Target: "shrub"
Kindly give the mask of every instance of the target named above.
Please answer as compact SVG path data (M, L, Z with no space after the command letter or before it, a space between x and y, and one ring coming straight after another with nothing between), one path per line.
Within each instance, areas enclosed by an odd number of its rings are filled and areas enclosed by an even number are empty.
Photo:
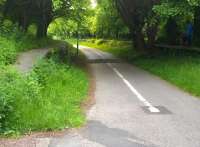
M19 30L19 28L15 25L11 24L8 22L4 23L6 24L0 26L0 64L7 65L13 63L16 59L18 53L24 51L35 48L45 47L48 45L53 45L57 43L57 42L49 38L38 39L31 35L27 33L25 33Z
M7 39L0 36L0 64L3 65L13 63L15 61L16 55L15 44L13 44L13 42Z
M100 45L106 43L106 40L102 39L99 39L98 41L97 39L95 43L98 45Z
M20 121L22 118L24 113L25 107L30 107L30 105L32 105L33 100L41 98L40 97L39 93L40 87L37 81L28 76L26 77L21 76L17 71L10 67L5 67L0 70L0 84L1 82L0 89L0 103L1 107L0 112L0 131L5 133L6 132L10 131L19 130L20 129L15 127ZM21 128L24 125L20 125Z
M67 127L74 127L79 126L83 123L85 119L80 107L81 103L87 95L87 91L88 87L87 78L84 72L80 70L75 67L68 68L67 65L58 63L51 59L44 59L39 61L32 72L27 75L22 75L10 67L5 67L0 70L0 133L7 135L15 133L23 133L31 131L44 130L63 129Z

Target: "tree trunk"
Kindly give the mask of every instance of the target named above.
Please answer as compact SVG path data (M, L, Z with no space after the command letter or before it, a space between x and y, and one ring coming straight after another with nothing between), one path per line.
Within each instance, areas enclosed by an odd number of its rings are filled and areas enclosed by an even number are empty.
M196 45L200 45L199 40L200 42L200 7L196 7L195 9L194 18L194 36L193 40L194 38L194 42Z
M146 51L145 45L144 36L141 30L141 29L138 30L133 33L133 43L135 48L138 53L145 53Z
M150 49L154 48L154 44L155 44L156 37L158 30L158 24L155 24L151 26L148 26L147 31L147 37L148 41L147 39L147 45L149 49Z
M39 23L37 29L37 38L42 38L47 36L48 25L44 23Z
M21 17L20 21L19 19L20 23L19 21L19 26L21 27L23 32L27 32L29 24L28 19L29 18L25 15L28 15L24 13Z
M50 20L49 18L48 20L46 14L43 14L43 15L39 20L37 24L37 38L42 38L47 36L48 27L51 21Z
M52 17L52 7L53 3L52 5L52 0L45 0L41 1L41 2L39 6L39 10L38 10L39 12L37 18L37 37L39 38L46 37L47 35L47 33L48 27L51 22L53 18Z

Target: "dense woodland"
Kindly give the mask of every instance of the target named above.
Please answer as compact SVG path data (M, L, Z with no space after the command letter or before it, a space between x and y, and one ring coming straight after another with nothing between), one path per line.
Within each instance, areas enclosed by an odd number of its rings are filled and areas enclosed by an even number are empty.
M1 24L4 20L8 19L12 21L12 23L17 24L25 33L31 25L34 25L37 29L36 33L37 37L43 37L47 36L48 29L49 27L49 33L58 35L64 37L73 37L77 36L77 31L79 31L82 37L112 38L121 39L132 39L134 42L134 46L139 50L144 50L148 48L152 48L153 44L157 41L169 44L181 44L181 38L186 31L187 23L190 22L193 24L193 45L199 45L200 31L199 27L200 25L200 0L150 0L149 1L143 0L97 0L98 6L92 8L89 0L15 0L0 0L1 8Z

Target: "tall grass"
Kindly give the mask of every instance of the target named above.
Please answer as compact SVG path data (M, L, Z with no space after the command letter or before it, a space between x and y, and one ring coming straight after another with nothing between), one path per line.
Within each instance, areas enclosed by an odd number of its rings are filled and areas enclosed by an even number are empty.
M32 131L42 131L68 128L71 127L78 127L84 123L85 119L84 115L81 109L81 104L87 96L88 86L88 82L87 75L83 71L73 65L70 69L68 65L57 62L59 60L54 60L51 58L49 59L43 59L38 62L34 68L32 72L27 75L20 74L11 67L0 71L0 83L1 81L0 90L0 133L5 135L16 134L21 134Z
M183 56L164 56L153 58L147 58L141 57L134 61L134 64L141 67L146 70L150 71L151 73L155 74L168 81L172 83L186 91L196 96L200 96L200 56L187 56L181 55Z
M4 135L23 134L32 131L41 131L61 129L72 127L77 127L83 124L85 120L84 114L82 113L81 106L82 101L87 97L88 81L86 73L74 65L70 66L60 61L60 55L58 51L53 52L46 58L39 61L35 66L31 72L25 75L16 71L12 65L15 61L17 56L19 53L30 49L44 47L53 46L61 43L48 38L37 39L30 34L21 32L15 25L7 26L0 26L0 135ZM71 48L69 45L67 49ZM62 55L63 58L67 58Z

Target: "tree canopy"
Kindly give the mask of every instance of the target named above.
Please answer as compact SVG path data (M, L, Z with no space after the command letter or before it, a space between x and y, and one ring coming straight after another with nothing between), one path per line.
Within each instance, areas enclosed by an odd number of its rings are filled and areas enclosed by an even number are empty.
M194 27L194 35L193 37L194 43L199 43L200 34L200 0L96 0L97 6L95 7L91 7L91 0L0 0L0 17L11 20L13 23L17 23L22 30L26 32L29 26L35 24L37 31L37 37L45 37L49 28L50 32L58 35L59 34L68 37L75 36L77 32L78 27L82 37L112 38L119 39L129 39L131 35L135 48L141 51L145 51L152 48L156 41L167 41L168 44L178 44L182 34L185 30L188 21L192 22ZM174 40L170 39L174 36ZM170 31L171 28L174 31Z

